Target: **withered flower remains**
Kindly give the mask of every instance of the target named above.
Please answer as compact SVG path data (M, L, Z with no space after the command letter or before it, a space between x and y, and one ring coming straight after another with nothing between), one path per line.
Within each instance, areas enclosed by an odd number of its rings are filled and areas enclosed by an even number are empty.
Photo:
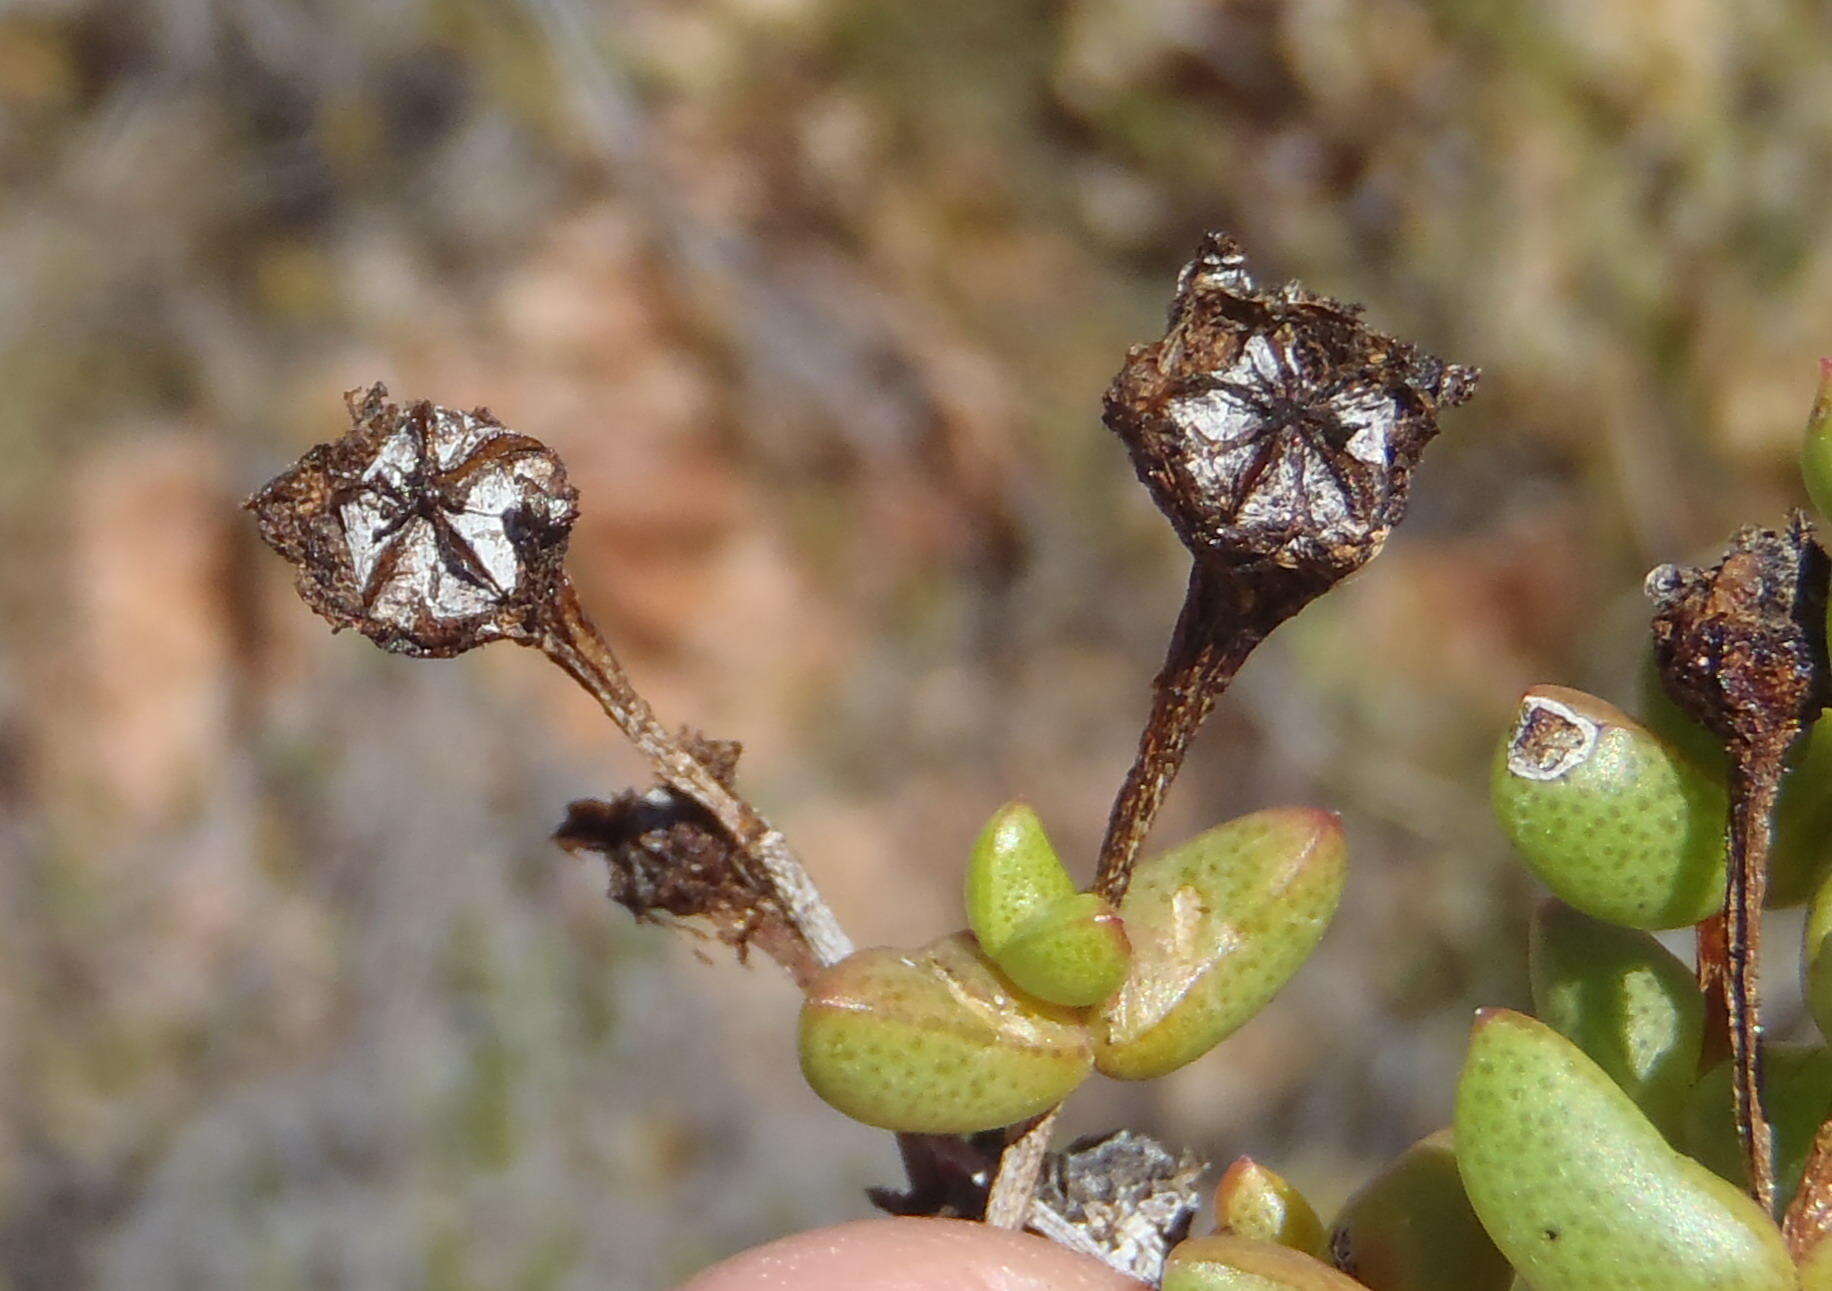
M1655 659L1663 686L1677 706L1723 741L1728 756L1730 801L1724 912L1699 929L1700 983L1712 994L1728 1037L1733 1069L1733 1102L1752 1194L1771 1209L1775 1182L1773 1145L1762 1105L1758 974L1761 926L1777 800L1789 753L1832 696L1826 637L1828 563L1805 518L1796 512L1784 532L1747 527L1734 537L1721 562L1709 569L1662 565L1651 572L1645 585L1656 606L1652 627Z
M539 441L506 428L484 408L463 412L420 401L403 408L389 401L380 383L345 395L353 428L339 440L317 446L248 501L266 541L295 565L298 590L308 605L339 628L354 627L391 651L423 657L448 657L492 640L528 634L555 595L577 499L558 457Z
M1711 569L1662 565L1649 574L1646 587L1657 608L1653 621L1654 648L1664 687L1689 716L1730 744L1758 745L1775 737L1785 725L1788 744L1827 702L1826 625L1827 560L1804 517L1794 514L1786 531L1745 528L1734 537L1721 562Z
M1424 446L1437 434L1437 409L1462 402L1473 393L1477 372L1445 363L1364 326L1355 307L1312 294L1294 282L1268 293L1256 287L1233 238L1211 233L1180 277L1163 339L1134 349L1106 395L1104 419L1126 444L1137 472L1196 559L1239 567L1278 566L1331 584L1374 556L1405 511L1410 477Z
M1425 446L1437 434L1436 412L1470 398L1478 375L1366 328L1357 308L1311 293L1295 282L1269 292L1257 288L1232 237L1212 232L1180 275L1162 339L1133 349L1105 396L1104 421L1125 443L1137 474L1195 559L1187 597L1154 689L1153 707L1136 758L1110 814L1095 886L1112 901L1123 896L1135 856L1196 731L1251 651L1276 627L1376 555L1405 511L1412 473Z

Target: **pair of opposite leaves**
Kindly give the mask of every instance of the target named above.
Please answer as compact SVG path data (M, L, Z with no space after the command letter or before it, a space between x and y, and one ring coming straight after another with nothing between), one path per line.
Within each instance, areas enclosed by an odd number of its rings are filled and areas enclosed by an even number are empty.
M1544 1021L1497 1009L1480 1015L1459 1086L1455 1130L1418 1143L1349 1200L1329 1244L1338 1270L1322 1262L1317 1221L1302 1199L1246 1188L1231 1170L1216 1195L1226 1237L1188 1242L1171 1255L1164 1291L1289 1288L1304 1291L1366 1287L1381 1291L1507 1291L1515 1270L1538 1291L1628 1291L1632 1288L1744 1291L1832 1288L1832 1251L1794 1268L1775 1224L1744 1193L1724 1069L1695 1084L1704 1004L1690 973L1648 934L1615 928L1550 902L1535 921L1531 955L1533 996ZM1771 1072L1779 1160L1785 1181L1795 1183L1808 1145L1832 1098L1832 1055L1818 1049L1778 1051Z
M800 1053L804 1075L821 1098L856 1120L901 1132L968 1133L1017 1123L1056 1105L1095 1068L1112 1077L1137 1081L1163 1075L1201 1056L1259 1011L1313 951L1340 900L1347 855L1335 815L1312 809L1270 809L1229 821L1138 867L1118 911L1093 894L1078 893L1030 808L1016 803L997 813L975 846L965 889L971 932L956 933L916 951L863 949L824 972L809 987L800 1022Z

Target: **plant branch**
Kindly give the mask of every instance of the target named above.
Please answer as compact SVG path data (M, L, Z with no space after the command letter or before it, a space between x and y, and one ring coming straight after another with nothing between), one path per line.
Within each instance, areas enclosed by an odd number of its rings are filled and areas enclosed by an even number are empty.
M777 901L793 933L793 948L776 955L799 984L804 986L821 967L836 963L852 952L852 944L782 834L730 788L674 734L661 725L647 701L639 694L612 648L583 611L571 581L563 576L551 611L529 643L537 648L589 692L648 761L665 784L699 804L738 845L758 886Z
M1165 662L1153 684L1153 704L1134 759L1114 803L1102 847L1094 890L1117 905L1125 893L1139 852L1168 789L1183 764L1193 738L1250 654L1278 624L1290 617L1327 587L1294 584L1288 576L1275 580L1253 579L1217 563L1198 560L1192 568L1186 597L1167 649Z
M1798 1264L1832 1231L1832 1121L1819 1128L1808 1157L1800 1186L1786 1213L1783 1228L1790 1252Z
M1785 743L1771 742L1754 750L1733 745L1730 775L1730 811L1726 908L1724 914L1725 970L1720 981L1733 1071L1733 1104L1752 1194L1765 1210L1773 1212L1775 1188L1772 1133L1762 1105L1759 1007L1760 936L1775 804L1785 767Z
M992 1226L1016 1230L1024 1228L1028 1220L1053 1131L1061 1111L1060 1104L1032 1122L1002 1151L987 1202L985 1222Z

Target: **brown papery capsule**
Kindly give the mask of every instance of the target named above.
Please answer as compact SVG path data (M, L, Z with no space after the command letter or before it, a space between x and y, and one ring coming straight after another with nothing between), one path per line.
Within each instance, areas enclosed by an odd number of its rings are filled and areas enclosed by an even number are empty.
M1354 307L1312 293L1293 282L1270 292L1257 288L1232 237L1210 233L1181 276L1163 339L1134 349L1106 395L1104 419L1126 444L1138 474L1196 559L1240 567L1275 565L1331 585L1374 556L1405 511L1411 476L1424 446L1437 434L1436 412L1470 397L1478 375L1367 328Z
M1747 527L1735 536L1721 561L1711 569L1662 565L1648 574L1647 591L1657 607L1652 626L1656 664L1665 690L1686 714L1731 746L1760 747L1776 741L1789 745L1831 699L1826 656L1827 559L1805 518L1796 513L1784 532Z
M558 457L539 441L503 426L486 408L463 412L420 401L404 408L388 400L385 385L346 394L353 428L339 440L316 446L248 501L264 539L295 566L297 589L308 605L338 628L355 628L389 651L424 657L449 657L490 641L527 634L555 598L577 498Z

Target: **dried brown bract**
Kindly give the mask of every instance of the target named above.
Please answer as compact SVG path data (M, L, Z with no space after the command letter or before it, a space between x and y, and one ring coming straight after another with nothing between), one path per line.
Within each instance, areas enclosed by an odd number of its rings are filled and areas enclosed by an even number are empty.
M1196 558L1236 567L1277 566L1332 584L1375 555L1405 511L1411 476L1424 446L1435 436L1437 409L1465 401L1473 392L1478 372L1443 362L1364 326L1357 307L1312 294L1293 282L1269 293L1256 287L1233 238L1211 233L1180 277L1163 339L1134 349L1106 395L1104 419L1126 444L1138 474Z
M505 427L485 409L462 412L419 401L404 408L389 401L384 385L346 394L353 429L337 441L316 446L249 500L264 539L295 566L298 591L309 606L339 629L353 626L388 650L423 657L448 657L495 639L530 635L555 596L577 499L558 457L541 442Z
M1038 1193L1039 1201L1071 1222L1114 1266L1156 1285L1170 1249L1187 1236L1195 1215L1202 1208L1198 1188L1207 1165L1188 1150L1176 1155L1151 1137L1125 1129L1105 1135L1081 1139L1048 1159Z
M1646 589L1656 605L1653 628L1656 659L1665 689L1687 714L1732 746L1763 747L1779 741L1788 746L1828 701L1826 621L1827 559L1805 518L1796 512L1785 532L1748 527L1737 534L1720 563L1709 569L1663 565L1650 573Z
M567 817L553 837L568 852L603 855L609 872L609 896L641 921L702 919L719 939L743 949L768 921L782 919L772 895L752 882L742 854L701 805L660 785L646 792L626 791L610 801L584 799L568 804Z

